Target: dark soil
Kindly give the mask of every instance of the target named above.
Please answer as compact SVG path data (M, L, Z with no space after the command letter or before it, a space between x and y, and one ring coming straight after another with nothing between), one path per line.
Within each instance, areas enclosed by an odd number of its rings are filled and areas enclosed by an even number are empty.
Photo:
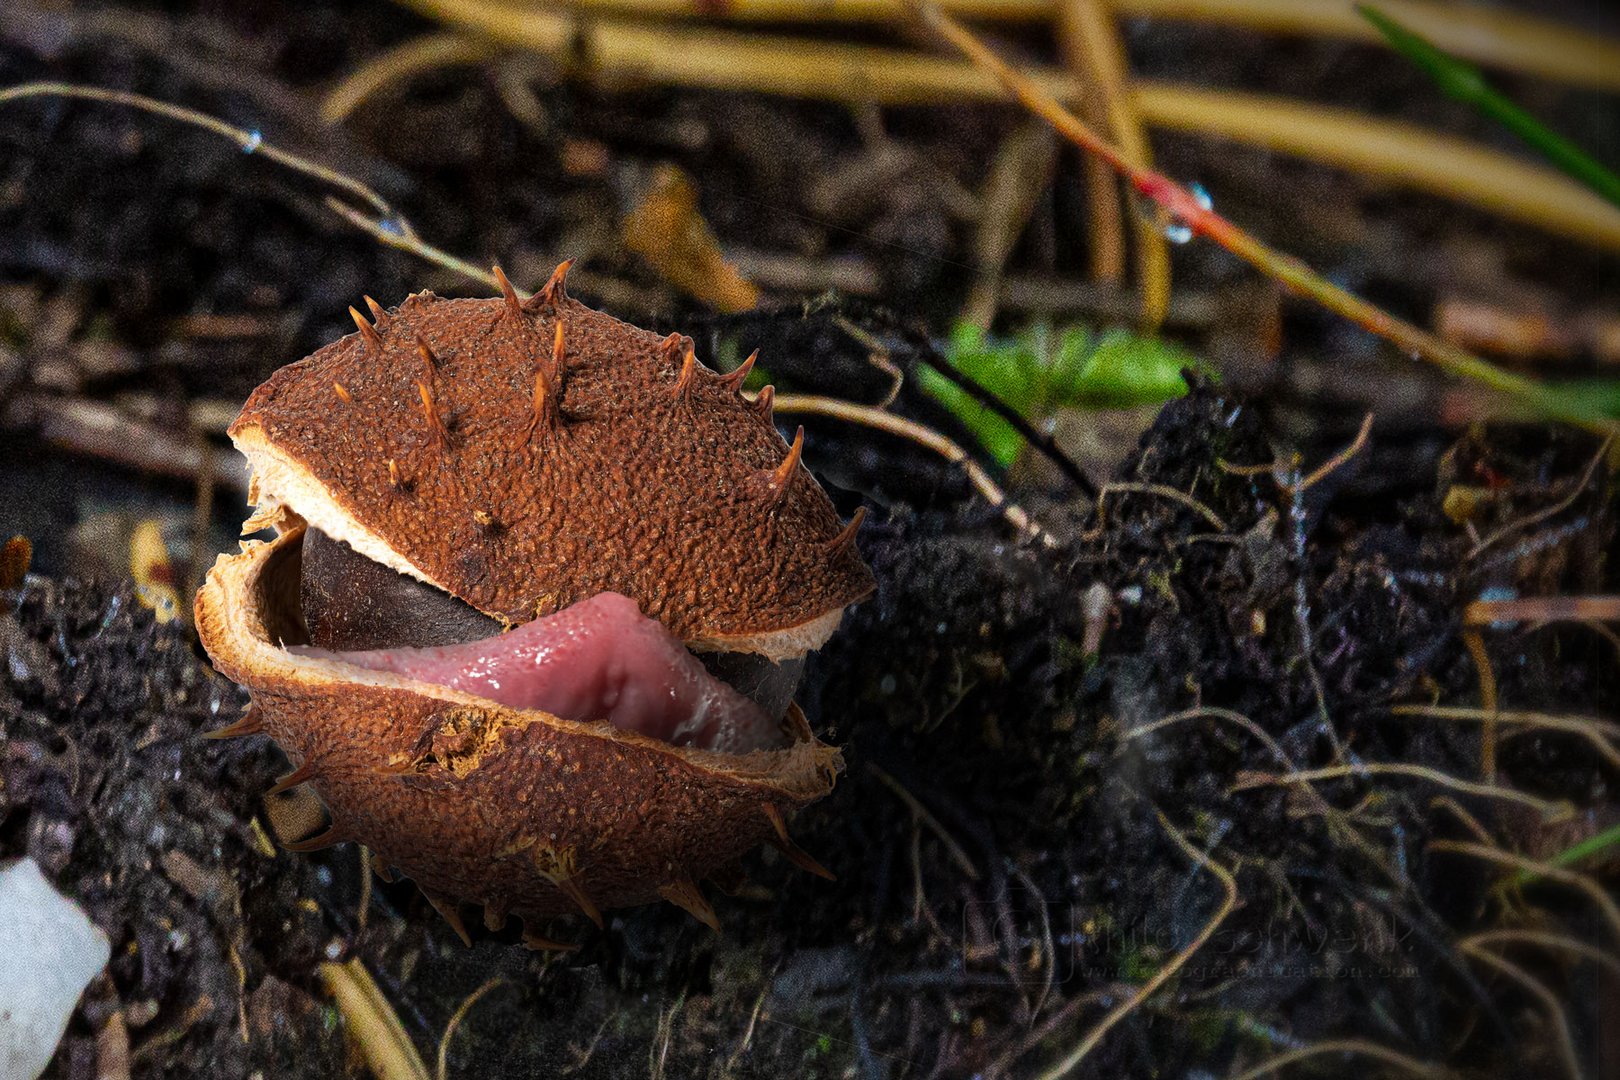
M58 1061L58 1076L95 1076L95 1035L115 1012L133 1032L137 1071L156 1076L171 1061L209 1062L218 1075L247 1075L256 1068L290 1076L285 1064L314 1049L332 1061L342 1057L341 1043L310 998L317 961L346 952L346 937L320 909L300 903L330 887L330 871L276 851L254 820L264 782L285 759L263 741L208 742L197 736L237 716L246 696L197 661L190 636L178 626L158 627L127 587L105 588L37 579L19 594L17 610L0 618L8 676L0 688L4 757L0 764L0 850L32 856L65 893L77 899L114 944L112 963L88 993Z
M1539 424L1439 425L1440 383L1356 332L1273 294L1208 247L1177 249L1177 297L1197 293L1216 314L1173 328L1222 372L1158 414L1100 509L1055 471L1023 468L1009 494L1056 538L1050 547L1021 536L950 464L911 443L816 418L805 455L844 513L871 510L858 542L880 585L811 664L798 701L849 764L833 795L794 822L800 843L838 875L831 884L759 851L738 894L712 897L725 929L717 936L669 905L610 913L605 931L562 919L548 931L580 949L539 955L481 930L468 950L408 882L378 883L351 844L304 857L279 850L277 826L311 808L260 796L288 766L267 739L200 740L238 716L245 695L211 671L183 624L158 625L127 584L127 520L156 516L192 575L230 544L244 508L228 488L192 527L196 466L143 472L50 421L61 403L120 404L191 452L228 453L197 408L237 402L272 370L346 331L348 304L467 284L346 228L321 207L321 190L202 132L105 106L50 101L0 109L0 532L33 538L36 574L0 600L0 859L29 854L112 938L113 962L87 995L48 1076L95 1077L110 1023L128 1029L131 1077L363 1075L322 973L358 957L430 1067L457 1006L494 979L447 1045L448 1076L1037 1076L1169 964L1177 971L1097 1041L1076 1076L1226 1076L1293 1049L1351 1039L1474 1076L1557 1074L1559 1036L1542 998L1458 949L1470 934L1501 928L1560 933L1611 952L1617 943L1586 894L1551 881L1507 888L1502 866L1432 845L1489 835L1491 846L1542 860L1617 823L1614 768L1577 732L1501 728L1496 784L1570 807L1561 817L1433 780L1481 781L1482 725L1391 713L1395 704L1479 706L1482 673L1464 638L1463 608L1484 593L1566 598L1617 593L1615 478L1594 437ZM541 78L544 129L515 120L485 69L448 69L387 94L337 129L314 118L319 91L377 51L430 27L391 5L45 11L24 0L0 15L0 86L40 77L92 81L187 103L366 179L405 209L422 235L537 284L562 253L583 256L580 293L641 324L692 333L704 358L761 353L778 388L880 403L893 380L869 358L875 340L906 377L891 409L973 446L959 421L914 386L971 278L968 233L929 184L972 181L1018 116L1009 109L889 110L885 132L929 165L835 221L811 213L804 179L854 171L874 150L846 110L759 97L650 89L614 94ZM1172 174L1201 177L1232 216L1407 316L1470 284L1492 296L1531 286L1575 312L1613 305L1613 261L1431 200L1367 192L1330 171L1176 138L1157 147ZM644 169L666 160L702 179L703 212L724 243L812 258L859 254L882 268L874 299L773 293L762 310L728 317L698 311L620 247L617 222ZM1130 39L1144 75L1211 79L1417 114L1431 95L1385 53L1150 27ZM1501 707L1564 716L1620 716L1614 637L1570 621L1486 628L1481 636ZM1612 980L1565 952L1517 948L1507 954L1554 996L1589 1075L1617 1068ZM1084 199L1076 163L1066 160L1014 255L1014 270L1063 278L1084 273ZM1304 490L1290 487L1350 441L1365 410L1377 412L1367 446ZM1615 124L1573 93L1542 103L1601 135ZM1375 1069L1367 1056L1329 1054L1293 1067L1300 1076ZM606 148L606 172L569 172L580 145ZM1613 894L1614 848L1579 867ZM1489 138L1473 118L1444 110L1420 119ZM1304 784L1274 778L1336 763L1353 768ZM1465 266L1434 252L1486 252Z

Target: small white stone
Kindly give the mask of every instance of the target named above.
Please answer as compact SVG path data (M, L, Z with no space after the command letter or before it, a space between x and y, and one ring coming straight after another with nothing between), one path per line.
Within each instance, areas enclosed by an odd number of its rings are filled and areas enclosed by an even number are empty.
M45 878L32 858L22 858L0 870L0 1080L35 1080L50 1062L79 998L90 981L106 966L110 955L109 940L76 903L62 896Z

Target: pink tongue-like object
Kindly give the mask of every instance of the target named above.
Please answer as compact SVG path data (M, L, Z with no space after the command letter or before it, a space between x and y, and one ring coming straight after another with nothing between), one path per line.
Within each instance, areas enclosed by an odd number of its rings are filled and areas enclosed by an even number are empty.
M452 688L516 708L541 710L567 720L606 721L621 729L638 732L673 744L736 753L785 747L787 740L778 724L749 699L716 678L658 622L643 615L634 601L618 593L605 592L491 638L447 646L339 652L300 647L297 651Z

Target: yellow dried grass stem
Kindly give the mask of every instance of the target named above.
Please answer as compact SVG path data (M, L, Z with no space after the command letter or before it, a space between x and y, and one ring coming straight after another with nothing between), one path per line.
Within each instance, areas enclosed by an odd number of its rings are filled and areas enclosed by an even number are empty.
M1476 4L1433 3L1422 0L1382 0L1379 9L1451 54L1486 65L1537 75L1551 80L1612 90L1620 88L1620 43L1548 20ZM1251 30L1352 40L1383 46L1387 43L1373 26L1358 15L1348 0L1111 0L1117 15L1229 25ZM724 18L736 22L887 22L895 19L896 0L727 0ZM940 7L965 19L1025 22L1052 20L1066 0L943 0ZM715 5L707 0L569 0L565 5L579 10L675 18L715 17Z
M1402 122L1370 119L1350 110L1290 101L1264 95L1206 91L1159 83L1138 83L1133 94L1145 120L1156 129L1215 136L1335 166L1363 175L1451 197L1507 218L1529 222L1602 248L1620 249L1620 210L1585 188L1540 165L1506 155L1465 140Z
M710 0L558 0L554 4L543 0L528 6L571 9L583 12L605 12L678 19L704 18L743 22L846 23L890 22L895 16L895 0L726 0L722 5ZM946 0L945 8L963 17L1011 22L1041 21L1051 16L1061 0ZM523 6L522 0L492 0L505 6Z
M1620 621L1620 595L1590 595L1586 596L1539 596L1471 601L1464 609L1462 625L1470 627L1490 627L1500 623L1514 624L1523 622L1538 626L1556 622L1581 622L1593 624Z
M1499 711L1498 687L1493 666L1481 635L1477 629L1465 629L1459 636L1475 667L1480 692L1479 697L1483 714L1480 761L1482 779L1488 782L1494 781L1496 774L1496 727L1495 714Z
M836 101L904 105L1006 100L1004 91L992 76L963 61L911 51L706 27L576 16L469 0L403 0L410 7L500 42L545 53L583 74L608 83L668 84ZM1131 86L1131 101L1145 123L1154 128L1205 133L1363 172L1395 184L1438 194L1604 248L1620 251L1620 210L1554 170L1414 126L1271 97L1139 82ZM1080 91L1069 72L1031 66L1024 73L1040 89L1065 102L1077 101Z
M1126 265L1125 215L1117 175L1103 162L1088 155L1081 164L1088 203L1087 225L1090 238L1090 273L1093 281L1117 285L1124 281ZM1061 18L1058 29L1058 45L1066 66L1086 91L1078 107L1092 125L1110 130L1111 138L1119 139L1099 98L1103 88L1095 85L1096 77L1087 78L1092 63L1087 53L1090 43L1082 27L1077 17ZM1094 8L1098 0L1072 0L1065 7L1065 12L1083 8Z
M386 86L424 72L454 65L482 63L496 51L487 41L471 39L461 34L445 32L428 34L411 39L372 58L345 78L327 94L320 107L321 120L328 124L339 124L365 100Z
M1552 80L1611 90L1620 89L1620 43L1570 26L1479 4L1435 3L1422 0L1378 0L1379 10L1453 55L1483 64L1541 76ZM1282 33L1340 38L1385 45L1382 35L1344 0L1115 0L1121 15L1222 23Z
M1128 59L1120 38L1112 3L1107 0L1064 0L1058 16L1058 40L1067 65L1085 87L1084 75L1091 75L1093 123L1104 122L1125 159L1139 169L1152 166L1152 149L1128 88ZM1157 222L1147 215L1129 214L1128 219L1134 226L1137 278L1142 297L1142 330L1147 333L1155 333L1167 315L1171 291L1170 262L1167 238ZM1094 192L1093 231L1100 213L1112 215L1108 226L1117 234L1120 209L1117 179L1105 164L1088 155L1085 162ZM1099 273L1098 280L1117 280Z
M373 1073L380 1080L432 1080L431 1075L392 1007L358 956L342 963L324 963L320 965L319 974L324 987L333 998L353 1040Z

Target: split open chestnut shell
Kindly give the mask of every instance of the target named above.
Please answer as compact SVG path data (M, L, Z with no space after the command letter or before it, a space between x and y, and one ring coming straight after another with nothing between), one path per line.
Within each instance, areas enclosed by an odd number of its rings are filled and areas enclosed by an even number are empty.
M700 881L733 877L740 856L769 841L806 869L826 873L789 840L785 825L797 810L829 793L841 764L838 750L815 739L796 705L787 707L776 742L743 753L679 744L590 715L565 717L358 663L341 651L310 651L309 597L344 592L346 581L304 582L305 535L339 542L371 563L356 580L399 574L444 596L452 636L519 626L610 591L627 598L716 672L798 662L835 630L843 610L874 587L847 526L799 460L803 437L787 446L763 406L740 395L741 377L717 375L696 362L689 339L653 335L585 307L563 293L564 265L540 293L524 301L508 285L495 300L446 300L420 293L390 312L373 303L374 323L355 315L359 331L278 372L254 393L230 432L253 468L249 530L275 528L276 538L219 558L195 601L199 635L219 670L251 691L249 715L223 734L269 733L297 766L278 788L309 782L330 810L331 827L296 850L352 840L411 877L460 931L459 904L482 904L488 925L581 912L601 924L603 910L667 899L714 925ZM395 634L365 606L344 632Z

